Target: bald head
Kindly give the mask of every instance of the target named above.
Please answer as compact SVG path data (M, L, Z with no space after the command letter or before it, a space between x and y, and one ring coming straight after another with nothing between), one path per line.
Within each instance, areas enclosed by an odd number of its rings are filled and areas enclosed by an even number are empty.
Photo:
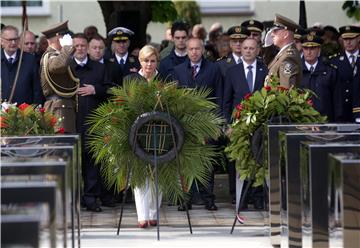
M26 52L33 54L35 54L36 48L36 43L35 38L36 40L34 33L30 31L25 31L25 35L24 37L23 32L20 36L20 40L19 47L20 49L23 44L23 50Z

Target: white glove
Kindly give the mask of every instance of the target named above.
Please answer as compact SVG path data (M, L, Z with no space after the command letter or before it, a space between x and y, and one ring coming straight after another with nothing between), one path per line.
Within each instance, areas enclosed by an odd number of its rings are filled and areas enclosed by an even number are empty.
M73 41L70 35L69 34L65 34L62 38L59 39L60 44L62 47L67 46L72 46L73 42Z
M273 31L273 29L271 29L266 33L264 41L264 45L262 46L267 47L268 47L272 45L273 44L273 40L272 39L271 34Z

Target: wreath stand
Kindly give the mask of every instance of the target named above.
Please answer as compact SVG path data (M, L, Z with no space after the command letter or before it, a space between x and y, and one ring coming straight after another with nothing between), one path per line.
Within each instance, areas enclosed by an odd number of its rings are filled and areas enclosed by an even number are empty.
M155 111L142 114L136 119L130 130L129 141L134 153L147 164L151 164L153 166L155 173L155 188L156 198L157 220L157 239L159 242L160 238L159 204L158 200L159 194L159 187L158 168L159 164L176 160L179 177L181 180L180 169L179 152L183 144L183 137L184 137L182 128L178 121L170 115L168 108L167 109L167 113L163 112L157 112ZM170 134L173 145L172 149L163 155L157 154L162 152L161 141L165 142L165 134L157 131L160 127L160 130L166 129L166 127L170 127ZM145 135L140 132L140 129L145 126L147 127L146 138L153 139L153 148L146 147L148 151L154 150L152 154L145 151L145 150L138 141L138 137ZM122 219L125 201L130 185L130 170L128 170L127 175L126 189L122 201L120 214L117 231L117 235L119 235ZM192 235L192 229L189 211L185 203L186 212L190 233ZM186 193L185 185L181 183L182 191ZM163 109L160 99L158 101L162 109ZM157 142L158 138L160 142Z
M261 159L262 155L263 147L264 142L263 141L262 129L258 128L255 132L251 140L252 146L252 152L257 163L261 163ZM248 178L248 182L243 192L240 192L239 204L237 209L230 233L231 235L233 232L237 221L238 219L240 223L239 217L240 218L239 214L244 204L246 195L249 190L255 179L254 180L255 175L253 175ZM289 119L285 117L281 116L271 116L271 117L268 122L270 124L276 123L279 124L285 123L289 123ZM264 208L267 209L267 200L266 202L268 189L266 182L266 180L264 180L263 187L264 204Z

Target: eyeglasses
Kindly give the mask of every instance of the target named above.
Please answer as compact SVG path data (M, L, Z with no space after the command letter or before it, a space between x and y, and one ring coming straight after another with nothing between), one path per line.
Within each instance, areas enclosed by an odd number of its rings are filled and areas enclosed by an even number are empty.
M9 42L17 42L19 39L19 37L11 38L10 39L2 37L2 39L3 39Z

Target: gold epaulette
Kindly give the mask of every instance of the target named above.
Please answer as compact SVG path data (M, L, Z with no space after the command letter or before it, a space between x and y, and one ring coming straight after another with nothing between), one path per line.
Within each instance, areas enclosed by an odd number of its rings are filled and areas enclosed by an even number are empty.
M354 110L351 112L356 113L360 113L360 107L356 107L352 109Z

